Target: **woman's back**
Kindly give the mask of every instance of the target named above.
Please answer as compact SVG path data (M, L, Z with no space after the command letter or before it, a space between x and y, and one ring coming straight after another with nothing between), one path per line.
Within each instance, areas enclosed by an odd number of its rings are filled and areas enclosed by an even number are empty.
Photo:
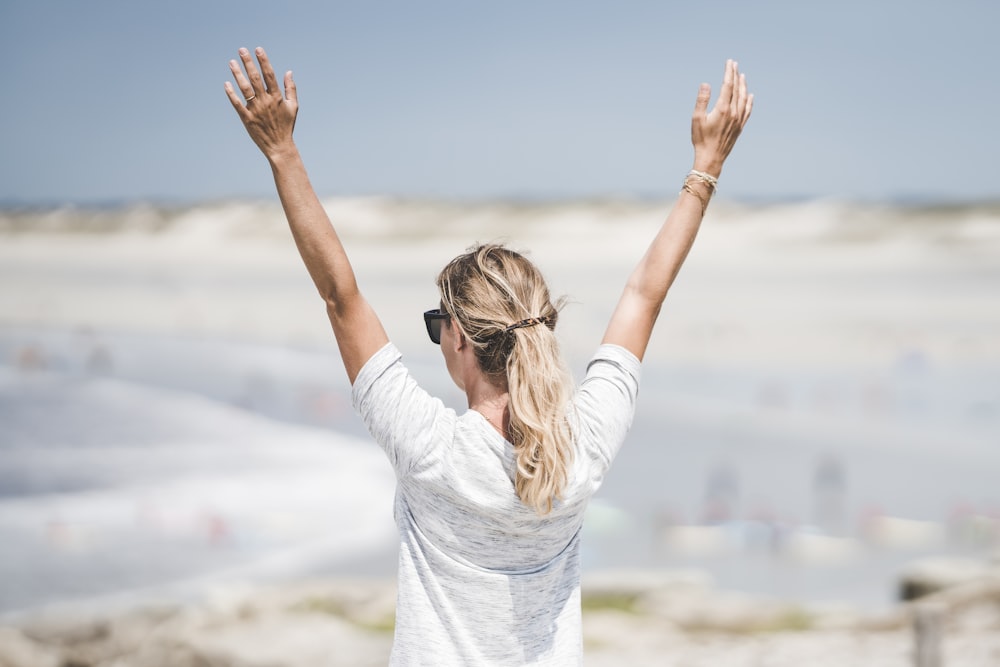
M421 390L406 370L395 347L388 344L362 370L355 383L354 398L357 409L395 466L398 482L394 513L401 542L394 664L550 664L573 662L580 658L579 535L587 502L598 488L631 423L638 388L639 360L617 346L601 346L569 409L574 439L574 454L563 498L544 516L522 502L515 491L515 450L482 415L471 409L461 416ZM401 619L437 619L431 624L411 624Z

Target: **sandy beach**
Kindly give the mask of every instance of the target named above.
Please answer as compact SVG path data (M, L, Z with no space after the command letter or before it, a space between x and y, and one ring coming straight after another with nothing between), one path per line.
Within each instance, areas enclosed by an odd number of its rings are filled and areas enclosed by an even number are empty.
M881 665L892 667L935 665L986 667L1000 661L1000 577L995 570L989 577L931 595L882 615L865 617L843 609L814 610L712 590L697 573L663 573L619 572L593 576L584 582L584 642L587 666L707 666ZM355 578L348 580L308 580L273 588L216 588L196 602L149 604L126 611L95 610L42 614L0 628L0 663L8 667L173 665L344 667L386 665L391 647L395 588L391 581ZM929 648L922 634L920 618L932 618L936 634Z
M0 558L0 665L339 665L385 664L391 640L393 538L391 472L358 425L326 317L274 203L224 202L194 206L0 211L0 534L6 546ZM585 629L589 665L913 665L913 607L898 603L899 573L911 562L939 555L987 562L1000 546L1000 299L1000 208L994 205L895 206L820 201L765 205L714 203L697 243L665 306L645 364L642 395L631 439L587 518L584 559L591 587ZM532 253L556 292L571 297L559 327L572 370L581 374L628 273L667 210L661 202L448 203L370 198L327 200L366 292L419 380L456 408L463 407L424 331L420 313L436 303L433 279L443 263L475 241L502 240ZM979 666L1000 662L996 597L981 585L983 598L948 603L943 664Z
M654 360L732 364L823 365L891 363L901 353L914 348L941 364L1000 362L1000 313L995 307L1000 214L996 206L895 207L818 201L780 205L715 205L668 302L651 350ZM5 290L0 293L3 323L238 337L251 340L329 342L328 326L292 244L278 206L273 203L224 203L177 209L137 206L108 211L63 209L4 213L0 225ZM569 355L589 355L628 274L668 210L666 203L600 201L544 204L412 202L373 198L326 201L326 206L344 236L362 286L401 346L420 341L411 313L435 300L433 280L441 265L476 241L503 240L529 253L544 270L555 293L570 295L565 341Z

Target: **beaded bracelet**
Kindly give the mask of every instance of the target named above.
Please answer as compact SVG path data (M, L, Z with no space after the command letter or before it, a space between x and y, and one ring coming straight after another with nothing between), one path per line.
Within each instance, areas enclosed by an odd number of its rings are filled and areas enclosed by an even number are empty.
M689 172L686 178L693 177L710 186L713 192L717 189L718 182L717 178L708 173L692 169Z

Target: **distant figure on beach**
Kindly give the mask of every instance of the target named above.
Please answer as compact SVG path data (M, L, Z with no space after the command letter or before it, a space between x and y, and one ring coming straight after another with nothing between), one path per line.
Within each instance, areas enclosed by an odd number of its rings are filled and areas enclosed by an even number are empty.
M813 476L814 520L816 526L831 535L843 535L846 531L846 494L847 484L845 467L838 457L829 454L818 463Z
M753 100L735 62L727 61L717 102L709 111L710 87L702 83L697 95L691 129L695 157L674 207L630 277L582 382L573 390L554 335L562 302L552 300L539 270L521 254L497 244L478 245L451 261L437 277L438 305L422 314L431 342L440 345L449 374L467 396L469 410L460 415L418 387L359 288L345 249L313 190L292 135L298 108L296 85L287 71L281 88L264 49L257 48L256 62L246 48L229 64L237 86L226 82L226 94L249 134L270 163L279 196L298 250L323 300L352 386L354 405L395 469L397 484L394 513L400 540L395 634L391 660L392 665L565 665L581 663L580 536L585 510L624 441L634 413L642 359L661 306L693 242L726 159L750 116Z
M702 514L702 522L709 524L722 524L735 518L737 504L739 497L739 480L737 471L733 466L726 464L720 464L715 466L710 470L706 480L706 486Z

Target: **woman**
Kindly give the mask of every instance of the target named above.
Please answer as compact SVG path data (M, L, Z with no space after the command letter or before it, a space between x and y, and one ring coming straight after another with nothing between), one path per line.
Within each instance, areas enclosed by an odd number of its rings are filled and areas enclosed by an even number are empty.
M441 304L424 315L428 333L441 347L451 378L467 394L469 410L461 416L421 390L407 372L374 311L361 294L343 246L311 186L292 136L298 105L292 72L285 73L283 93L263 49L257 48L258 67L246 48L229 64L243 99L227 81L226 93L250 135L271 164L277 190L300 254L324 301L353 391L354 404L393 464L397 477L395 516L400 536L399 583L392 665L568 665L582 661L579 542L585 508L615 456L631 423L638 388L639 366L663 300L691 246L725 160L750 115L753 100L735 62L727 61L720 97L709 113L710 86L700 86L692 122L694 161L675 206L630 278L581 385L572 393L553 332L559 314L537 269L523 256L497 245L480 246L450 262L437 278Z

